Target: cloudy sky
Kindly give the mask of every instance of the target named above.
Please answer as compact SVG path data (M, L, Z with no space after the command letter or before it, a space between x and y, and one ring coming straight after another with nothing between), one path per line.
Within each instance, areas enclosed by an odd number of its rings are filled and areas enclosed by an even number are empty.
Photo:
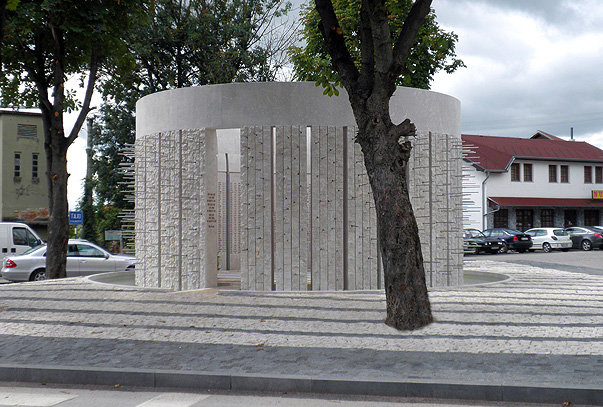
M432 90L452 95L462 101L462 129L464 133L502 136L529 137L539 129L567 139L573 126L575 139L587 141L603 149L603 23L603 1L593 0L433 0L433 6L441 26L458 34L457 54L468 66L451 75L443 73L437 75L432 85ZM83 174L85 139L80 137L70 151L70 179L69 198L72 208L81 194L80 186ZM298 6L303 0L293 0L294 6Z
M468 66L452 74L438 74L432 86L432 90L450 94L462 101L462 129L463 133L520 137L528 137L539 129L561 137L569 137L571 126L576 139L587 141L603 149L603 77L600 72L603 65L603 3L598 0L579 0L575 1L557 0L434 0L433 5L441 26L458 34L459 38L457 54Z

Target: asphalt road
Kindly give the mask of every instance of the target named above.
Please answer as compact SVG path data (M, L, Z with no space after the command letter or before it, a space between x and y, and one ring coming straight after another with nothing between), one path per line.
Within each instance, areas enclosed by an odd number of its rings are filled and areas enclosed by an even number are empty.
M596 275L603 275L603 250L597 249L588 252L573 249L567 252L555 251L549 253L545 253L540 250L533 252L519 253L511 252L504 254L491 254L465 255L465 259L475 260L479 259L500 261L546 268L550 268L563 271L584 273Z

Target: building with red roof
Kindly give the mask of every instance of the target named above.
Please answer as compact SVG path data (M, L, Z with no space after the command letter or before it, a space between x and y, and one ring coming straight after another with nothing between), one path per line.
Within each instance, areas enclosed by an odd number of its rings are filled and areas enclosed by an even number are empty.
M603 225L603 150L585 142L565 140L539 130L529 138L519 138L473 135L462 135L463 146L468 152L465 158L464 190L473 209L466 211L466 226L481 229L496 227L508 227L523 231L533 227L559 227L571 225Z

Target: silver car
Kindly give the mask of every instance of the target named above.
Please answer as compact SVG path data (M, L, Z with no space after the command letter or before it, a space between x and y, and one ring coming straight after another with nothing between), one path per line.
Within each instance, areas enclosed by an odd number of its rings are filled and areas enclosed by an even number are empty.
M551 252L554 249L560 249L566 251L572 247L572 242L568 232L561 228L540 227L542 228L533 228L524 232L531 236L533 242L532 251L536 249L541 249L547 253Z
M88 241L75 239L68 242L67 265L67 277L83 276L106 272L134 270L135 257L127 255L115 255ZM42 245L33 248L21 255L5 257L1 277L10 281L37 281L46 279L46 245Z

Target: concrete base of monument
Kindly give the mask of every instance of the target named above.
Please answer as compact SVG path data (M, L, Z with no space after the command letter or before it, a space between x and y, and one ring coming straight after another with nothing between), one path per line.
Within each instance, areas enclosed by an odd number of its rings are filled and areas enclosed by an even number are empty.
M172 290L157 288L151 288L137 287L135 283L135 272L131 271L115 272L98 274L87 277L86 279L92 282L100 284L105 284L117 287L168 291ZM503 274L477 271L464 271L464 282L463 286L497 283L509 279L509 276ZM238 271L218 272L218 289L233 290L240 290L240 279ZM437 287L440 289L452 289L455 287Z

